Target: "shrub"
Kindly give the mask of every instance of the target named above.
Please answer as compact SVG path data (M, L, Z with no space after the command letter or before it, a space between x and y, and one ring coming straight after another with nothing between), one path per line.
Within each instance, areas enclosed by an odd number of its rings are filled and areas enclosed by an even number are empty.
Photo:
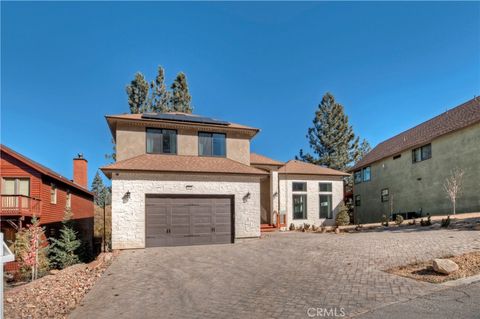
M14 247L14 252L16 256L16 259L20 267L20 276L25 279L29 279L34 280L44 275L48 272L49 268L48 250L49 246L45 235L44 228L40 226L38 219L34 217L31 222L26 228L22 228L17 232Z
M308 231L310 228L310 224L306 223L304 223L303 227L304 231Z
M348 213L348 209L343 202L339 205L339 210L336 217L336 225L339 226L345 226L349 225L350 221L350 217Z
M395 222L397 225L401 225L402 224L404 220L402 216L400 215L396 215Z
M300 231L304 231L304 226L302 225L298 225L300 226L297 226L296 230Z
M432 224L431 221L431 217L429 214L426 221L425 222L422 218L420 222L421 226L430 226Z
M294 231L295 230L295 226L292 222L289 227L290 232L291 231Z
M448 217L446 219L442 219L441 223L441 227L446 228L450 225L451 219L450 221L450 216L446 216Z
M312 231L316 232L318 229L319 228L315 225L312 225L311 227Z
M81 245L81 241L77 239L77 234L72 227L64 223L63 227L60 231L60 239L50 238L52 242L52 246L50 252L50 258L53 266L57 268L62 269L75 264L79 262L79 258L77 254L77 250Z
M389 227L389 220L385 214L383 215L382 216L382 223L380 223L384 226Z

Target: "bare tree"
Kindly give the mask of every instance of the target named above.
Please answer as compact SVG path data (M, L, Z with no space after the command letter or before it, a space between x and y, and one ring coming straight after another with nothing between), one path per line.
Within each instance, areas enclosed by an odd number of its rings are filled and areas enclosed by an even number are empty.
M459 197L462 190L462 186L464 171L459 168L454 168L451 172L451 176L446 178L443 186L446 193L447 198L451 201L453 208L453 214L456 215L456 202Z

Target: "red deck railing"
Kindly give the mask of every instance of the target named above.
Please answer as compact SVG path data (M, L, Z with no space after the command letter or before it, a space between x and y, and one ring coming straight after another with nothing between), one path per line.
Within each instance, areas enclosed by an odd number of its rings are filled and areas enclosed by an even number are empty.
M0 195L0 216L35 216L39 217L41 214L41 200L26 196L22 195Z

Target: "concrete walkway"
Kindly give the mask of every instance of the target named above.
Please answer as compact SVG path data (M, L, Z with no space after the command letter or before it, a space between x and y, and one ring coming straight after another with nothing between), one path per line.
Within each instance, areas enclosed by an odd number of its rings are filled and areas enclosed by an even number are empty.
M350 316L363 313L390 303L407 301L443 289L437 285L420 282L386 273L382 270L407 263L426 260L451 254L459 254L480 249L480 232L469 230L426 230L416 228L389 231L348 234L276 233L261 239L246 240L232 245L223 245L159 248L125 251L117 258L78 308L72 313L71 318L304 318L318 311L336 311Z

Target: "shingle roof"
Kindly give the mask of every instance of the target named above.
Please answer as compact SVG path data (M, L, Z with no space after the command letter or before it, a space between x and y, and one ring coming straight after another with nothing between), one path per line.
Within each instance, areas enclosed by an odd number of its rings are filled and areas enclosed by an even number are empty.
M395 155L409 149L426 144L439 137L445 134L453 132L474 124L480 122L480 99L472 99L427 121L416 126L380 143L349 171L352 171L387 157Z
M275 160L259 154L254 153L250 153L250 162L251 164L266 165L281 166L285 164L284 162L277 161Z
M77 189L88 194L93 195L89 190L78 184L43 165L25 156L2 144L0 144L0 150L5 153L19 161L33 168L39 172L55 180L60 181Z
M142 118L142 114L121 114L117 115L107 115L106 118L109 119L116 119L133 120L146 121L153 122L151 121L160 122L177 123L194 125L209 126L224 128L228 128L239 129L249 130L257 132L260 131L258 128L256 128L235 123L228 122L228 125L206 124L193 123L183 122L179 122L171 120L161 119ZM169 114L180 114L193 117L201 117L200 115L192 114L177 112L169 112Z
M248 175L266 175L269 173L227 158L178 155L144 154L132 158L117 162L101 168L106 173L113 171L141 171L164 172L199 173L241 174Z
M311 175L318 175L339 176L349 176L350 174L336 170L317 165L296 160L289 160L284 166L279 169L279 174L288 174Z

